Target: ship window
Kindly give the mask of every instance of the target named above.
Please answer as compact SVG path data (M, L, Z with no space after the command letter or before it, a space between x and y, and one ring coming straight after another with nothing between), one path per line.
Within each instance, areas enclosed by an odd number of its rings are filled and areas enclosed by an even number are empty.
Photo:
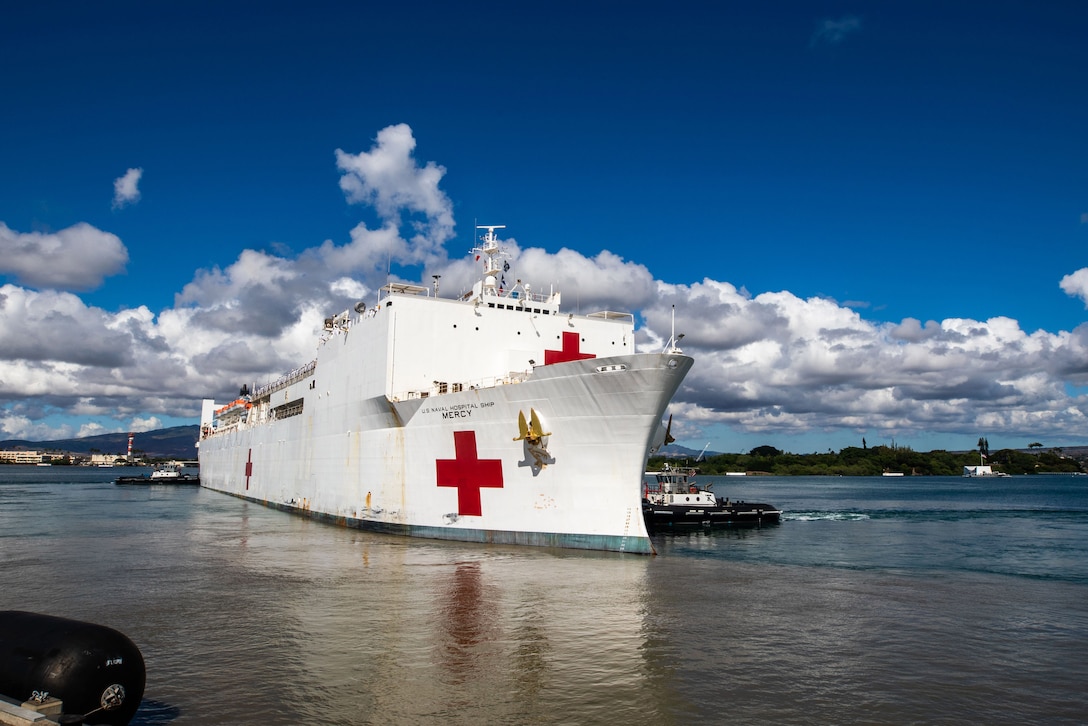
M448 382L436 382L437 388L439 394L446 394L448 391Z
M463 384L461 383L453 383L452 386L452 392L457 393L457 392L461 392L463 389Z
M293 416L300 415L303 411L303 407L304 399L299 398L272 409L272 417L275 419L281 419Z
M490 308L494 308L495 306L495 304L493 303L488 303L488 307Z

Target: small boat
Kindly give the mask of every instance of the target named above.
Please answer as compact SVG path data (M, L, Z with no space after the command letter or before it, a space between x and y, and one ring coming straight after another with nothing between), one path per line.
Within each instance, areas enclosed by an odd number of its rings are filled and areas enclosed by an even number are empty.
M667 462L663 469L657 472L646 472L644 480L643 514L647 527L653 529L680 527L708 527L730 525L759 525L780 522L781 511L769 504L738 501L717 497L711 490L713 483L701 488L695 484L696 470L689 468L672 468Z
M155 469L150 475L124 476L118 477L114 483L120 485L143 484L173 484L177 485L186 484L198 485L200 482L199 475L182 473L180 465Z

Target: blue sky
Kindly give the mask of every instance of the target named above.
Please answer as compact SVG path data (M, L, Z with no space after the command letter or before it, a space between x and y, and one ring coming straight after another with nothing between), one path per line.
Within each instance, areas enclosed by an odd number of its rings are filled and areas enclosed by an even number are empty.
M1088 136L1085 132L1088 5L1020 2L522 3L407 3L396 8L321 3L9 3L0 32L0 385L0 438L43 439L195 422L201 397L231 395L243 381L272 376L313 357L313 319L373 290L386 259L403 279L465 282L474 222L503 224L523 276L559 286L568 305L635 310L646 349L664 341L672 304L696 366L673 406L681 444L740 452L765 443L800 453L893 442L920 450L972 448L985 435L992 448L1088 444Z

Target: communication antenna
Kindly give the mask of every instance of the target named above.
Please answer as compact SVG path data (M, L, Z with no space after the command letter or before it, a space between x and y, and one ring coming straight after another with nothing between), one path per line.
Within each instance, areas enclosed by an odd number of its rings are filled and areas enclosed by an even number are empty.
M386 283L388 284L391 280L390 281L391 275L391 250L387 252L387 274Z

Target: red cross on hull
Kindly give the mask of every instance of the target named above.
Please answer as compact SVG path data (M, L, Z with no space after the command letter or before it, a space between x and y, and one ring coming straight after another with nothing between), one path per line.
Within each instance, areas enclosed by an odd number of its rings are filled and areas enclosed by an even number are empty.
M503 488L503 481L501 460L497 459L482 460L477 458L476 435L474 431L454 431L455 459L436 459L437 485L441 487L456 487L458 491L458 514L464 516L482 516L481 488Z
M596 358L595 354L583 353L580 350L580 335L576 332L565 331L562 335L562 350L544 350L545 365L556 363Z

